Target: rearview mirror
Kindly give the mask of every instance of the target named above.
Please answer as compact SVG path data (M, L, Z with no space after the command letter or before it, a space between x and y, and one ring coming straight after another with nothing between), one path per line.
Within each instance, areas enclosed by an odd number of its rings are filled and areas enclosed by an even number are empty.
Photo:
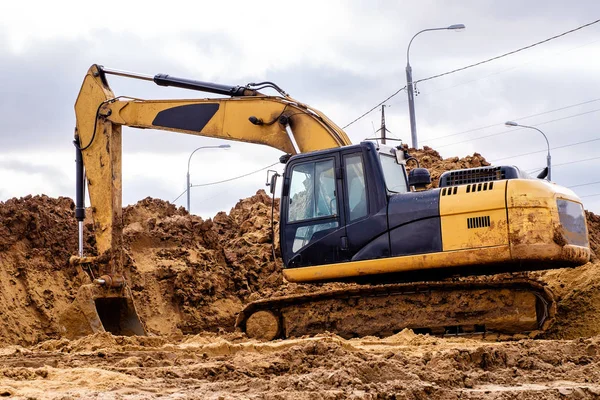
M266 186L270 187L269 188L270 194L274 194L276 186L277 179L280 175L276 171L272 170L268 170L267 173L267 181ZM270 180L269 177L270 173L274 173L270 176Z

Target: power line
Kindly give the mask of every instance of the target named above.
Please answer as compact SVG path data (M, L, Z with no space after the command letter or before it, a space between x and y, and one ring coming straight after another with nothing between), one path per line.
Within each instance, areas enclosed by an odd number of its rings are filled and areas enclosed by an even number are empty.
M600 22L600 19L594 21L570 30L543 40L521 48L488 59L453 70L426 78L414 82L415 84L448 75L471 68L477 66L514 54L534 47L548 42L579 30L597 23Z
M253 174L259 172L276 165L280 163L278 162L277 162L265 167L264 167L260 169L246 174L231 178L220 181L213 182L204 184L195 185L191 185L191 187L197 187L213 185L227 182L239 179ZM181 196L187 192L187 188L178 196L170 203L174 204Z
M173 204L184 194L187 192L187 189L185 190L178 196L172 201L170 202Z
M595 160L600 159L600 156L596 156L598 157L594 157L580 160L571 161L563 163L555 164L552 165L552 167L561 166L578 163Z
M594 157L580 160L576 160L563 163L556 164L552 164L552 168L578 163L596 160L600 158L600 156L596 156L598 157ZM537 168L531 169L526 171L526 172L530 172L545 168L546 167L539 167Z
M595 184L599 184L600 182L600 181L594 181L596 182L592 182L581 184L570 186L567 187L569 188L573 188L578 187L587 186Z
M436 146L436 149L474 141L500 135L524 129L527 128L518 128L514 129L508 130L488 135L452 143L444 145ZM577 117L596 112L600 111L600 109L595 109L589 111L560 118L539 123L535 124L537 126L543 125L559 121Z
M503 160L529 155L545 152L547 152L547 149L543 149L545 150L534 151L520 154L507 157L499 158L500 159L487 160L490 162L494 162L498 161ZM572 147L578 145L592 142L596 141L600 141L600 138L597 138L589 140L583 141L555 147L551 147L550 150L562 149L563 148Z
M208 183L195 185L191 185L191 187L200 187L213 185L227 182L239 179L259 172L271 167L272 167L280 163L279 161L277 162L272 164L255 171L231 178L219 181Z
M398 94L403 90L407 88L407 86L404 86L396 91L396 92L389 96L366 112L359 116L349 123L342 127L342 129L344 129L348 127L364 117L376 109L380 106L384 105L387 101L394 97Z
M430 96L434 94L456 88L456 87L472 83L481 80L489 78L495 75L497 75L516 69L521 68L522 66L530 64L538 60L531 60L527 62L519 65L518 65L507 68L499 71L493 72L487 75L466 81L464 81L448 87L438 89L431 92L419 93L419 96ZM564 53L572 51L588 45L596 43L600 40L593 40L593 41L562 51L554 53L550 56L555 56ZM403 103L409 100L402 100ZM549 56L547 56L544 58L548 58Z
M580 198L591 197L596 196L600 196L600 193L596 193L596 194L585 195L583 196L579 196Z
M412 82L413 85L418 83L423 82L458 72L496 60L508 56L534 47L548 42L579 30L597 23L600 22L600 19L594 21L546 39L521 48L485 60L456 69ZM394 97L408 86L404 86L388 97L349 123L342 127L343 130L364 117L389 100Z
M560 111L579 106L595 102L600 101L600 98L596 98L591 100L569 105L555 109L544 111L539 113L533 114L526 116L515 118L512 120L522 120L531 118L551 113ZM455 136L489 128L497 126L502 126L505 124L493 124L485 126L471 129L447 135L440 136L429 139L422 140L422 142L428 142L444 138Z

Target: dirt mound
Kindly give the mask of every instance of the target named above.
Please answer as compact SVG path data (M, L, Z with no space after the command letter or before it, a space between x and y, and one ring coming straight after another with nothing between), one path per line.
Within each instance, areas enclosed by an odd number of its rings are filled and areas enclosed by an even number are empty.
M43 196L29 196L19 199L12 199L0 204L0 294L0 317L3 321L0 325L0 337L4 343L31 343L57 335L57 310L64 309L73 299L74 287L77 283L74 270L68 264L69 257L77 252L77 226L73 216L74 205L71 199L62 197L55 199ZM86 244L86 249L90 252L93 241ZM92 238L86 228L86 237Z
M591 249L593 253L592 258L597 261L600 256L600 216L593 213L589 211L586 211L586 216Z
M424 146L423 149L409 149L409 154L418 160L421 168L426 168L430 171L431 177L431 183L430 187L439 187L439 177L446 171L469 168L474 168L492 165L484 159L479 153L475 153L471 156L467 156L462 158L454 157L443 159L439 153L428 146ZM414 163L409 162L409 169L415 167Z
M124 241L126 260L126 274L130 280L138 311L152 334L180 334L233 329L235 317L248 297L260 290L278 287L282 284L281 263L272 261L270 239L271 200L262 189L254 196L240 201L229 214L219 213L214 220L204 220L165 201L148 198L124 209ZM0 203L0 293L0 316L3 320L0 330L0 337L7 343L31 343L58 336L58 316L72 301L80 282L74 268L68 264L69 257L77 253L77 224L73 217L74 203L68 198L53 199L46 196L30 196ZM89 213L85 225L85 254L94 255L95 242Z

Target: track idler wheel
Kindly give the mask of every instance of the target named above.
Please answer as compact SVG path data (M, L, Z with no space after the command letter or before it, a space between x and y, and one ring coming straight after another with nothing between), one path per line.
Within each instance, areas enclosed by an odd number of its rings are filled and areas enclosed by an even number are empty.
M281 318L270 311L262 310L254 313L246 320L246 333L250 338L267 341L273 340L281 336Z

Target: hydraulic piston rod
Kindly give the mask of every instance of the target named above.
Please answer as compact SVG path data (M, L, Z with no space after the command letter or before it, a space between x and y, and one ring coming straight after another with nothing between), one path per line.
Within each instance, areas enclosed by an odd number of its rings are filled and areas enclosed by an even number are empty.
M229 96L253 96L257 95L257 91L241 86L232 86L200 81L184 78L180 78L164 74L157 74L153 76L149 75L114 69L106 68L100 65L99 68L103 73L143 80L152 81L161 86L169 86Z
M83 222L85 218L85 201L84 197L85 185L84 167L81 148L78 137L74 142L76 153L76 198L75 217L78 222L78 253L79 257L83 257Z

